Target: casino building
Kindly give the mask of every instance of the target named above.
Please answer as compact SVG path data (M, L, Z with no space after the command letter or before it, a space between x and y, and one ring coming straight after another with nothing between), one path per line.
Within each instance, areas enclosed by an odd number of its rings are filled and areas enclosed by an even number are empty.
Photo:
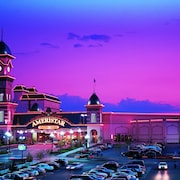
M64 112L61 109L61 102L58 97L43 93L38 92L35 87L27 87L24 85L17 85L13 87L14 78L11 74L11 70L13 67L12 63L15 58L12 54L10 49L2 40L0 43L0 143L6 143L8 139L16 141L23 135L27 143L41 142L45 142L51 139L71 139L73 140L80 139L89 143L87 144L101 142L114 142L115 137L119 139L119 141L134 140L141 142L152 142L175 143L180 143L180 113L133 113L111 112L103 112L104 105L100 102L99 98L94 91L85 106L87 111L81 112Z

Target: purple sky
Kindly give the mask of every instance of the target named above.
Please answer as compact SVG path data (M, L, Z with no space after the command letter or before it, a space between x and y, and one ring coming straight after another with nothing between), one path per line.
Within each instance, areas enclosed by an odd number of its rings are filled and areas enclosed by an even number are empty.
M180 105L180 6L180 0L76 0L28 0L24 1L20 0L0 0L0 24L4 32L3 39L10 48L13 54L16 58L13 62L14 67L13 74L16 78L13 85L20 84L37 87L38 91L58 95L67 94L71 96L79 96L87 100L93 92L93 79L96 78L96 93L100 97L101 101L111 103L118 104L122 99L131 98L141 102L145 100L157 103L167 103L173 105Z

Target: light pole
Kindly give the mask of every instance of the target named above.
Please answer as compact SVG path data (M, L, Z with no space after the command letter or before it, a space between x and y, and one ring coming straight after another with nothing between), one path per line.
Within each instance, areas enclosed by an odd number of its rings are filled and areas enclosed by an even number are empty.
M51 148L51 152L53 152L53 144L54 146L53 142L54 134L52 133L48 136L51 138L52 144Z
M23 159L23 152L25 149L24 150L25 145L24 144L25 136L20 136L19 138L20 144L23 144L20 146L24 147L19 149L22 151L22 161Z
M89 141L90 137L87 133L85 137L86 143L86 148L90 147L89 146Z
M71 134L70 139L71 142L70 143L72 148L72 140L73 138L72 137L74 132L71 128L69 132Z
M10 152L10 139L12 136L12 135L8 130L5 134L6 138L7 136L7 140L8 144L7 142L8 146L8 155Z
M78 128L78 138L79 144L81 147L81 130L82 132L81 128Z
M87 114L81 114L82 120L81 122L83 123L81 124L85 124L86 123L85 120L87 116Z
M64 144L63 140L64 138L63 137L65 133L66 132L62 131L60 132L61 138L60 147L61 149Z

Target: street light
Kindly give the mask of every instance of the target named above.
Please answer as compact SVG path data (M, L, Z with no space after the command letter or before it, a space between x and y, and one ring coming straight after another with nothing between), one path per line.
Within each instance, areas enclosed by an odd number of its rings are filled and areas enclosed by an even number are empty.
M78 128L78 138L79 144L81 147L81 132L82 132L81 128Z
M8 130L5 134L5 136L7 137L8 151L8 155L10 152L10 139L12 136L12 135Z
M71 143L70 141L71 145L72 148L72 140L73 138L72 137L74 132L71 128L69 132L71 134L70 139Z
M81 119L82 124L85 124L86 123L85 119L86 121L87 114L81 114L82 121Z
M85 137L86 143L86 148L90 147L89 146L89 141L90 137L87 133Z
M49 136L51 139L52 143L51 152L53 152L53 144L54 146L53 142L54 134L52 132Z

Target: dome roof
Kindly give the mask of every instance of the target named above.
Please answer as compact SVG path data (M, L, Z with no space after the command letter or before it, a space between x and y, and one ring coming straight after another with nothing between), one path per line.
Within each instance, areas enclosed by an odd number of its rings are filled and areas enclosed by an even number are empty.
M93 93L90 98L88 102L88 105L99 105L100 103L100 101L98 97L95 93Z
M2 41L0 41L0 54L8 54L12 55L10 48Z

